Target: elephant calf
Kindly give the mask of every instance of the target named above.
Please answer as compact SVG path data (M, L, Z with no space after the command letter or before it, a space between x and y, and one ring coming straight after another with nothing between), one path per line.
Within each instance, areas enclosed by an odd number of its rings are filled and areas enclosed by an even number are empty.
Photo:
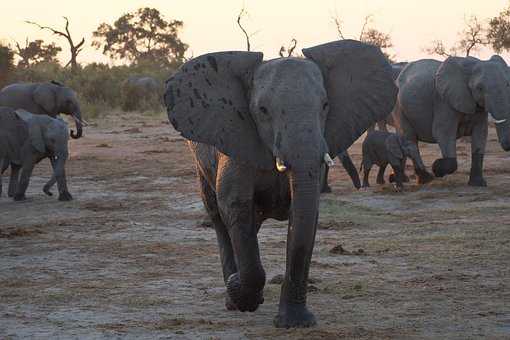
M364 172L362 187L369 187L369 182L368 178L372 165L375 164L379 166L379 171L377 177L377 184L384 184L384 172L389 163L394 171L394 177L397 191L403 190L403 182L408 180L404 174L405 166L405 160L407 156L415 162L420 161L417 146L411 142L398 134L382 131L373 131L369 132L362 145L362 168Z
M1 192L1 174L10 164L11 168L11 175L9 185L8 195L18 201L24 200L26 190L29 184L31 174L34 166L44 158L49 158L54 171L52 178L44 187L44 193L51 195L50 188L56 180L59 193L59 200L64 201L72 200L72 195L68 192L65 174L65 165L68 155L68 145L69 133L67 125L63 120L54 118L44 115L35 115L25 110L16 110L6 107L0 107L0 163L2 168L0 174L0 194Z

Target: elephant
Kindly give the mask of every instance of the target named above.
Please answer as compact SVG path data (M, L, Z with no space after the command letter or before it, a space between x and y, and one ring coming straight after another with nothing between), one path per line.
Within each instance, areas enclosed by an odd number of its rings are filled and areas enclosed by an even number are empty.
M25 193L29 183L32 171L35 165L45 158L49 158L53 169L53 176L45 186L44 191L47 195L51 195L50 188L57 181L60 201L70 201L72 197L68 190L65 173L65 164L68 157L68 147L69 131L66 123L61 118L53 118L46 115L35 115L25 110L0 107L0 164L3 164L2 173L10 163L11 173L8 195L16 201L26 200ZM3 160L8 160L9 164L5 164Z
M71 129L71 137L76 140L82 136L82 128L85 123L82 119L81 109L75 91L68 87L56 81L36 83L15 83L7 86L0 90L0 106L10 107L14 109L22 109L35 114L44 114L54 118L61 113L68 114L74 119L76 126L76 134Z
M157 102L160 105L164 88L162 84L154 78L147 76L131 76L123 83L124 100L123 105L123 109L128 110L133 110L138 108L144 103L148 104Z
M287 57L263 61L263 53L238 51L208 53L188 61L167 81L164 98L170 123L187 140L197 168L202 199L216 231L226 291L226 309L253 312L263 303L263 291L266 276L260 258L257 235L263 221L269 218L289 221L287 240L287 262L285 276L282 286L278 311L273 323L277 327L310 327L316 324L316 319L306 304L308 276L318 220L321 173L325 163L331 164L334 157L348 148L370 125L390 112L396 99L396 90L391 77L391 67L378 47L351 40L341 40L303 49L304 58Z
M405 176L404 170L406 156L412 159L416 162L420 162L419 154L416 145L402 136L395 133L391 133L386 131L373 131L368 133L362 145L362 163L360 171L363 169L363 187L369 187L369 183L368 178L372 165L375 164L379 166L379 171L377 177L377 184L385 184L384 173L388 163L393 168L394 176L390 181L394 181L397 191L403 190L403 182L408 181Z
M449 57L444 62L428 59L419 60L408 64L398 77L397 84L399 91L397 103L393 115L401 133L415 143L419 141L439 144L442 156L433 163L432 169L435 176L439 178L457 171L456 140L463 136L471 136L471 166L468 184L472 186L487 186L483 173L483 162L488 132L488 115L494 120L500 145L506 151L510 151L510 74L506 63L500 56L494 55L488 60L482 60L472 57Z
M375 130L376 124L380 131L388 131L387 126L387 125L394 126L395 126L395 122L394 121L391 112L389 115L375 124L371 126L368 130L369 132ZM392 64L392 74L394 81L396 81L399 75L408 63L409 62L400 62Z
M337 156L341 160L342 165L347 172L353 184L356 189L360 189L361 185L359 176L358 172L347 151L344 151ZM324 178L321 185L321 193L328 193L332 192L332 190L328 183L329 168L326 164L325 169Z

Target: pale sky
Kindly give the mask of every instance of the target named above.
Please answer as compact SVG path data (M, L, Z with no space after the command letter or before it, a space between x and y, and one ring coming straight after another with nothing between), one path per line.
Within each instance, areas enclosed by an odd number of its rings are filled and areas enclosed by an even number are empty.
M245 40L236 23L237 14L244 5L250 15L244 21L248 32L259 32L252 37L252 50L264 52L266 59L277 56L280 46L289 43L292 38L298 39L298 48L308 47L337 39L336 29L330 17L336 12L344 23L344 34L350 37L358 37L365 15L373 14L375 28L391 34L394 48L389 51L401 62L427 57L422 49L435 39L442 39L448 47L457 39L457 32L463 27L464 19L474 14L483 20L495 16L508 5L508 0L359 0L316 0L312 1L290 0L156 0L149 1L137 0L112 1L104 0L73 1L67 0L26 1L0 0L0 40L12 44L15 40L23 42L27 36L30 40L41 38L47 41L55 41L63 47L62 60L67 56L65 41L24 23L25 20L35 21L41 24L63 27L63 16L70 17L71 31L77 40L86 37L86 47L79 58L79 62L108 61L101 53L90 46L93 31L103 22L111 23L123 14L141 7L155 7L168 19L178 19L184 21L184 28L181 33L182 40L190 45L188 56L223 50L245 50ZM491 54L487 51L481 51L478 55L485 58ZM504 54L505 59L509 60L510 55Z

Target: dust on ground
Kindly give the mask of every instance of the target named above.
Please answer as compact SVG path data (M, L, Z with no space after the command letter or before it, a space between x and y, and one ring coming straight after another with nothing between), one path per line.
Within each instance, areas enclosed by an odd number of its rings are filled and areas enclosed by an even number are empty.
M71 142L71 158L67 167L69 187L75 201L61 202L42 193L42 186L49 177L49 164L45 161L36 168L25 203L14 202L3 195L0 199L0 338L94 338L259 339L351 339L425 339L510 338L510 222L508 215L510 196L510 156L500 149L492 129L486 159L487 188L471 188L466 185L469 171L469 145L459 141L459 172L421 187L409 182L404 193L395 193L390 185L377 186L375 182L376 168L371 173L372 188L356 192L343 169L338 167L331 172L332 194L322 195L319 230L312 261L308 303L320 323L314 329L276 330L271 324L277 310L281 279L285 266L286 223L267 221L260 232L261 253L268 280L264 291L265 303L254 313L229 312L224 309L224 289L214 231L200 226L204 213L197 189L193 163L183 140L169 125L164 116L142 116L126 115L100 120L85 130L85 138ZM421 148L428 168L438 155L437 146L425 145ZM356 165L361 162L359 140L350 151Z

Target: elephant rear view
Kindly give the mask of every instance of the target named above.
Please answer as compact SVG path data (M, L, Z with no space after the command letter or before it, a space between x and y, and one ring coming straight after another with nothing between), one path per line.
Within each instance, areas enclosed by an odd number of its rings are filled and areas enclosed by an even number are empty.
M76 133L72 130L70 136L75 139L81 138L83 126L82 113L76 93L70 88L55 81L50 82L34 83L17 83L9 85L0 90L0 106L9 107L15 109L22 109L34 114L43 115L47 115L54 118L61 113L66 114L71 116L75 122L76 126Z
M487 186L483 174L483 163L488 131L488 115L494 120L500 145L506 151L510 151L510 73L504 60L496 55L485 61L470 57L449 57L443 62L427 59L417 61L409 64L402 72L397 81L399 90L397 107L393 114L401 132L408 138L415 142L438 143L443 157L435 161L432 168L438 178L457 171L456 140L463 136L471 136L471 165L469 185L476 186Z

